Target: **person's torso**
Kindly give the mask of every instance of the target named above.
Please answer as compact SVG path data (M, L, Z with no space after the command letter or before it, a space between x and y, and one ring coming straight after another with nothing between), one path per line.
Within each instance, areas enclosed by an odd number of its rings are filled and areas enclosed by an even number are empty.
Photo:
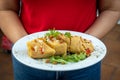
M22 6L21 17L21 21L22 21L25 28L28 33L32 33L46 30L55 28L57 30L71 30L83 32L89 28L93 23L96 18L96 0L22 0Z

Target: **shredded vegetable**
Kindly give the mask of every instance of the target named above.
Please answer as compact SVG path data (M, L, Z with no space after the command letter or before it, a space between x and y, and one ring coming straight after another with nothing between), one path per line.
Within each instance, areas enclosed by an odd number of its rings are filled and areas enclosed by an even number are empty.
M82 52L79 54L69 54L65 56L53 56L48 59L47 58L47 63L51 63L56 64L60 63L61 64L66 64L70 62L77 62L81 60L85 60L83 59L87 58L86 53Z

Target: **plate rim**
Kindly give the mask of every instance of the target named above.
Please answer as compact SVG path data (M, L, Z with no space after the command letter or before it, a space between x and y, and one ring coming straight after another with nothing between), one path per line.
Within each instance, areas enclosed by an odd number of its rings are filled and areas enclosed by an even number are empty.
M104 55L101 60L100 60L93 64L89 65L85 67L72 69L62 69L64 70L60 69L48 69L40 68L33 66L31 66L22 62L22 61L15 56L15 49L14 51L16 44L17 46L17 42L18 43L22 40L28 37L40 34L40 33L44 33L45 35L46 32L50 32L48 31L43 31L30 34L21 38L17 41L16 42L13 46L12 49L12 54L15 59L21 63L27 66L32 68L41 70L54 71L70 71L74 70L81 69L91 66L97 63L102 60L105 56L107 52L107 49L104 43L99 39L91 35L80 32L67 30L56 30L62 32L62 33L65 32L69 32L73 34L74 33L78 33L81 35L79 36L84 35L85 35L95 39L99 42L101 42L102 46L104 46L105 49L103 50L105 50L104 53L105 51ZM38 37L34 37L33 39L37 38ZM74 62L73 64L75 64ZM31 39L32 41L32 38Z

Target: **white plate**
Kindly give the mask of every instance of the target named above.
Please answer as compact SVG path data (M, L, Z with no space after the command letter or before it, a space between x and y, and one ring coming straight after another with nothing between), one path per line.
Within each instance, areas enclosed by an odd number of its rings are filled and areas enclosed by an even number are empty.
M82 61L81 61L74 63L69 63L64 65L60 64L55 65L53 64L45 63L44 60L38 59L33 59L29 57L27 53L27 49L26 42L33 39L44 36L47 31L40 32L29 35L22 38L15 43L12 49L12 53L13 55L18 61L27 66L30 67L38 69L46 70L51 71L67 71L81 69L88 67L97 63L100 61L105 57L106 53L106 47L103 42L96 38L87 34L82 33L78 32L70 31L62 30L58 30L63 33L68 32L69 32L73 35L82 36L82 37L92 41L93 44L95 48L94 52L92 52L91 56Z

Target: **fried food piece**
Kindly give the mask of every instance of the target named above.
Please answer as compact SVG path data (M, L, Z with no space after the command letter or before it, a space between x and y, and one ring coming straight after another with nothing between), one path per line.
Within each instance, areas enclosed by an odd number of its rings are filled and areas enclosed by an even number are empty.
M66 55L67 53L67 43L61 40L57 40L56 38L50 38L52 39L47 39L47 41L46 41L48 45L52 47L56 52L55 55Z
M57 39L62 40L67 43L67 51L70 51L70 46L71 42L70 44L70 38L65 36L65 35L62 34L57 37L59 38Z
M27 43L28 51L28 55L33 58L47 58L54 55L56 51L45 43L42 39L34 39L36 40L28 41Z
M43 37L35 39L31 41L28 41L27 44L28 51L28 55L33 58L47 58L51 56L58 55L65 55L63 56L67 55L67 52L70 53L78 54L82 52L84 52L88 55L86 56L90 56L90 53L94 51L94 47L91 41L83 38L80 36L70 36L72 35L68 32L67 32L64 34L57 31L51 30L50 33L45 33L47 34Z
M73 36L71 37L70 48L70 52L75 53L80 53L81 49L80 46L81 48L82 44L80 40L80 37L78 36Z
M88 54L89 54L94 51L94 47L90 40L85 39L81 37L80 38L81 43L82 41L82 45L81 49L87 53Z
M70 48L70 52L75 53L86 52L88 54L92 52L93 52L94 48L91 42L92 41L90 41L78 36L73 36L71 37Z

